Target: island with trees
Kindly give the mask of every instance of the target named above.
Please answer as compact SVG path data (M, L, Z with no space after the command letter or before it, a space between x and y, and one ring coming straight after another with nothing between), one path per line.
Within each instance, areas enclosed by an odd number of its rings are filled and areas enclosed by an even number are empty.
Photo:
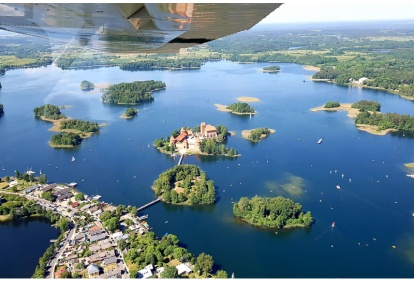
M149 80L145 81L135 81L131 83L121 83L112 85L107 88L104 92L100 100L105 103L122 104L136 104L144 102L150 102L154 100L151 92L155 91L167 88L166 87L165 83L160 81Z
M246 197L241 197L239 201L234 203L233 208L233 212L234 216L254 226L265 228L282 228L301 227L310 226L312 222L312 216L310 211L304 213L302 210L302 205L284 197L280 196L272 198L265 198L256 196L250 199Z
M265 138L272 133L273 133L277 132L273 129L270 129L266 127L262 128L258 128L250 130L243 130L242 133L242 137L252 142L257 142Z
M46 104L39 107L35 107L33 111L35 115L35 117L41 118L45 120L46 119L54 120L58 120L66 117L65 115L61 113L60 108L61 110L61 107L49 104Z
M70 132L66 133L61 133L52 135L50 142L50 145L55 148L69 148L74 147L80 144L82 144L81 143L83 139L77 134Z
M280 66L275 65L273 66L268 66L263 68L262 71L262 72L271 73L276 73L280 71Z
M88 91L93 90L95 86L94 85L92 82L85 80L83 80L80 85L81 90Z
M199 127L197 124L192 130L190 127L182 127L181 130L174 130L170 137L156 139L153 144L160 151L165 153L175 155L176 153L183 154L219 155L222 155L232 157L239 156L238 152L234 148L226 147L225 142L230 134L226 126L221 125L213 126L202 122Z
M216 192L213 180L207 180L206 174L196 165L182 164L173 167L160 174L158 178L154 181L153 186L157 197L161 197L163 201L167 203L187 205L208 204L214 204L216 200Z
M363 100L356 102L351 105L352 108L355 108L361 111L370 111L379 112L381 108L381 104L378 102L376 101Z
M53 123L53 126L48 130L54 132L60 132L52 136L49 142L49 146L56 148L64 148L73 147L80 144L82 140L92 136L95 132L99 131L99 127L102 126L95 122L91 122L78 119L72 119L68 118L59 110L63 107L47 104L42 106L34 108L35 117L40 117L40 119L49 122Z
M335 101L331 101L327 102L324 106L324 108L337 108L341 106L341 104L339 102Z
M138 114L139 111L136 109L131 107L127 109L126 110L123 115L120 116L120 118L126 119L130 119L134 117Z
M237 115L250 114L256 114L256 113L253 107L252 107L248 104L244 102L235 102L237 103L233 103L227 106L226 108L232 112L230 113L239 114Z

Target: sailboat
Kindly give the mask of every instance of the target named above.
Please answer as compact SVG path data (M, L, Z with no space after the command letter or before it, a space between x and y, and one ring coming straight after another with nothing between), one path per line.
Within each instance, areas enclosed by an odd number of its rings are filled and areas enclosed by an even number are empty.
M75 161L75 157L73 155L71 160L72 162Z
M332 222L332 225L331 225L333 229L335 226L335 222Z

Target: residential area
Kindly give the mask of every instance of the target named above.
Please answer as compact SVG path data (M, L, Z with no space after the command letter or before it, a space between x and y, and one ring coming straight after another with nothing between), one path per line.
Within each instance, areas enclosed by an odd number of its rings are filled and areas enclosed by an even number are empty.
M174 278L178 277L195 278L216 277L208 272L212 270L213 262L211 256L202 253L196 258L184 248L178 246L178 238L171 234L167 234L160 238L155 235L146 221L149 215L137 216L138 210L135 206L114 205L100 201L100 196L87 196L76 190L76 183L64 184L41 184L25 183L15 178L10 178L6 186L2 183L0 195L7 194L15 194L35 202L43 208L69 220L68 228L63 234L62 240L56 246L45 268L45 278L144 278ZM219 270L221 277L227 277L227 272Z

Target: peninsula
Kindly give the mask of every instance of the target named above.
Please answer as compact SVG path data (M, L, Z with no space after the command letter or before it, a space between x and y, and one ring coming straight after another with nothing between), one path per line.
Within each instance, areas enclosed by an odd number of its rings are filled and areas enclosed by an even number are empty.
M221 155L233 157L238 155L238 151L233 148L226 147L223 143L230 134L225 126L220 125L214 126L202 122L199 126L195 126L192 130L188 127L182 127L181 130L174 130L170 138L168 137L165 139L160 138L154 141L153 145L162 152L175 156L176 152L179 154L190 154L213 155Z
M249 130L243 130L242 133L242 137L252 142L257 142L265 138L269 135L276 132L274 129L269 129L266 127L262 128L258 128Z
M160 174L158 179L154 180L153 187L157 196L162 197L162 201L167 203L188 205L205 204L214 204L216 200L216 193L213 180L207 180L205 173L200 168L195 165L184 164L182 165L177 165Z
M373 101L362 100L351 104L339 104L339 106L335 107L337 102L329 102L322 106L310 109L314 112L319 111L336 111L343 110L348 112L347 116L351 118L355 118L355 123L358 129L376 135L386 135L387 133L402 130L409 130L414 131L414 129L409 129L403 125L406 125L410 120L414 121L414 117L408 115L390 114L392 113L383 114L379 112L381 106L379 102Z
M22 174L15 170L16 176L0 178L0 184L3 188L0 194L0 221L11 221L21 218L36 216L46 218L61 231L60 236L47 249L34 270L32 278L73 278L84 279L95 278L99 279L160 278L228 278L228 273L223 270L213 269L214 262L212 256L202 252L197 257L187 250L176 236L168 233L161 237L157 237L145 220L149 216L137 217L138 208L134 206L114 205L98 200L100 196L88 196L74 189L77 183L66 184L48 183L45 174L35 178L31 170ZM205 175L201 174L201 178L207 187L207 191L198 192L196 196L202 195L203 201L209 201L206 196L210 194L210 198L215 197L210 187L214 188L212 181L205 181Z
M233 205L233 212L234 216L254 226L265 228L282 228L301 227L310 226L312 220L312 216L310 210L306 213L302 213L302 205L298 203L295 203L291 200L280 196L272 198L265 198L256 196L251 199L245 197L241 197L240 200Z

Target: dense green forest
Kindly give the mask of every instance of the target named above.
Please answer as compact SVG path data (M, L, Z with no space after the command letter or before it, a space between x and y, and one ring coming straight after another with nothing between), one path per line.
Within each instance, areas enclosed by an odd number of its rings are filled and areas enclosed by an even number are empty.
M125 111L124 116L130 118L136 116L138 112L138 110L134 108L129 108Z
M216 200L216 193L213 180L207 180L206 174L198 167L195 165L183 164L181 165L177 165L160 174L158 179L154 181L153 185L157 196L161 196L164 202L176 204L187 204L191 205L200 204L213 204Z
M78 119L69 119L61 122L60 127L62 130L65 129L72 129L77 130L83 132L95 132L99 130L99 124L95 122L91 122Z
M149 81L137 81L130 83L123 83L112 85L105 91L101 98L102 101L106 103L129 104L136 104L142 102L149 101L153 101L153 97L151 93L155 90L163 89L167 86L162 81L147 80Z
M83 90L90 90L94 89L94 85L93 83L86 80L83 80L80 85L80 88Z
M381 105L380 103L375 101L362 100L357 102L356 102L351 105L352 108L356 108L360 110L361 111L380 111Z
M327 102L324 106L324 108L333 108L340 107L340 103L336 101L334 102L335 101L331 101Z
M72 133L58 133L60 134L55 134L51 137L51 141L50 141L53 146L75 146L80 144L82 140L82 139L78 134Z
M309 226L312 221L312 217L311 212L303 213L302 210L302 205L298 203L294 203L292 200L284 198L280 196L272 198L265 198L256 196L251 199L244 197L240 198L240 200L233 205L233 214L237 217L255 226L263 227L276 228L300 226Z
M34 110L33 111L36 117L40 117L43 116L48 119L57 120L65 117L65 115L61 113L60 108L57 106L49 104L47 104L42 106L34 108Z
M361 111L357 116L355 120L355 124L363 124L375 126L378 126L378 130L394 129L399 130L410 131L414 131L414 116L397 114L398 113L388 113L384 114L375 112L371 113L367 111Z
M155 69L186 69L199 68L203 65L205 60L201 59L193 59L181 58L174 60L175 59L170 59L156 58L158 59L144 60L134 62L130 62L122 64L119 66L121 70L132 71L144 70Z
M254 114L255 112L254 108L249 105L249 104L242 102L235 102L237 103L233 103L227 106L227 110L228 109L232 111L232 113L249 114Z
M262 137L266 137L271 133L269 129L266 127L262 128L259 128L251 130L250 135L249 133L248 140L249 140L253 142L258 142Z

